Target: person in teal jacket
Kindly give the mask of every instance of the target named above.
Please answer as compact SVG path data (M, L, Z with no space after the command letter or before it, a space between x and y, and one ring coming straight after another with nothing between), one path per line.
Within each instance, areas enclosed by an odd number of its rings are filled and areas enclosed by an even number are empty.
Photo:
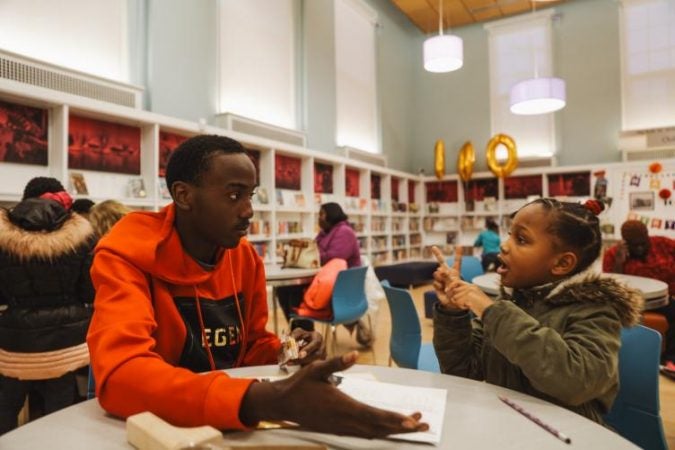
M508 240L502 244L500 253L501 297L494 301L474 285L460 280L457 272L443 264L434 275L434 286L440 301L434 311L434 347L443 373L475 379L519 391L557 404L599 423L610 409L619 389L618 353L621 343L621 328L638 324L643 303L640 293L627 287L611 277L594 272L591 266L600 254L601 238L597 215L601 208L594 199L587 206L548 199L538 199L520 209L513 219ZM439 249L433 249L437 257L441 257Z
M499 266L498 256L500 247L501 240L499 234L499 228L496 222L489 218L486 221L486 229L480 233L474 243L474 247L483 247L483 251L481 261L482 267L486 273L492 264L495 271Z

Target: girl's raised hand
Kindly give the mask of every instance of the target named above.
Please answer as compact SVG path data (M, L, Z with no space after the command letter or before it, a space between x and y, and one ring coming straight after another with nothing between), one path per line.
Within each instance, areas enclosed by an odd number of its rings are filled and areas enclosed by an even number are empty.
M435 258L439 264L439 268L434 272L433 276L434 280L433 285L440 303L444 309L466 309L459 306L455 303L452 297L447 295L446 291L449 285L454 281L459 281L460 279L458 271L448 266L445 258L439 247L433 246L431 250Z
M451 299L456 308L461 309L469 309L480 319L484 313L485 309L493 304L493 300L484 293L477 285L458 280L454 280L446 286L445 294L447 298Z

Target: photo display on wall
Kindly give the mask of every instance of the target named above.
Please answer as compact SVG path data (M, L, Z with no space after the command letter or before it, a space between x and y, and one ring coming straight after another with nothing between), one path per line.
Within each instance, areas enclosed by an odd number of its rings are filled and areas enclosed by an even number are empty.
M543 196L543 184L541 175L528 175L524 176L516 176L504 178L504 195L505 199L525 199L531 196Z
M458 201L458 188L457 181L453 180L446 181L426 182L426 201L429 202L452 203Z
M48 110L26 106L0 101L0 162L6 162L35 165L48 165Z
M483 201L487 197L492 197L496 198L498 195L498 182L497 178L485 178L483 179L472 179L467 182L465 189L465 200L470 201Z
M400 182L399 178L395 177L391 177L391 194L392 200L398 202L399 200L399 188Z
M275 184L277 189L300 190L301 188L301 159L295 157L276 154L275 157Z
M572 196L579 197L590 196L591 188L591 175L590 171L585 171L581 172L572 172L556 174L548 174L549 197L568 196Z
M379 174L371 173L371 199L377 199L377 200L381 199L381 177Z
M408 185L408 203L410 203L411 204L416 202L415 197L415 184L411 182L409 182Z
M333 167L331 164L327 164L315 162L314 167L314 193L333 194Z
M160 131L159 136L159 177L165 177L167 164L170 156L181 143L187 139L188 137L169 132Z
M345 188L346 196L351 197L359 197L360 193L360 171L356 169L350 168L346 168L345 173Z
M140 152L141 132L140 128L71 115L69 119L68 130L68 168L86 170L140 175Z

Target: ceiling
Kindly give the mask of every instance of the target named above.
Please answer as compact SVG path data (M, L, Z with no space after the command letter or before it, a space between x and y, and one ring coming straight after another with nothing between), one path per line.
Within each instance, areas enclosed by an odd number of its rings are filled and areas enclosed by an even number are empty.
M475 23L483 22L532 11L532 6L535 2L537 10L571 0L538 0L534 1L526 0L389 0L395 5L424 33L438 32L439 16L439 1L443 2L444 29L451 27L458 27Z

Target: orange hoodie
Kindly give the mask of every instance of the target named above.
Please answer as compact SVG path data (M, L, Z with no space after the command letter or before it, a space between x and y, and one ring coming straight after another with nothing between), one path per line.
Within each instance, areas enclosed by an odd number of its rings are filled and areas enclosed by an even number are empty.
M201 375L194 372L207 370L214 365L219 369L239 365L257 365L275 363L280 346L278 338L265 330L267 312L264 265L250 243L243 239L235 249L223 250L214 269L206 270L184 251L174 224L174 204L156 213L132 213L123 218L98 244L91 273L96 292L95 309L87 338L99 401L103 408L114 415L124 417L147 410L178 426L210 425L222 429L245 428L239 419L240 404L252 380L231 378L220 370ZM211 352L205 352L204 340L208 341Z

